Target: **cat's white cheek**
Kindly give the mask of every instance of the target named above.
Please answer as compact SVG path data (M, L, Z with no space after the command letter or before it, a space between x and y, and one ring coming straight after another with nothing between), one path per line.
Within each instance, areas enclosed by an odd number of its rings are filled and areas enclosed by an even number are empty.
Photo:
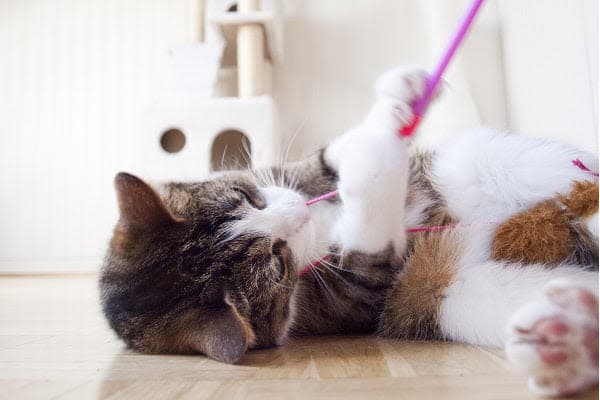
M253 209L241 220L235 223L232 230L233 235L255 232L270 237L272 241L282 240L286 241L297 261L299 270L314 255L312 250L315 242L315 227L311 220L311 213L305 203L305 199L299 194L293 190L277 187L260 188L267 205L264 209Z
M315 227L312 221L309 221L301 227L295 234L287 238L287 242L296 260L296 269L299 271L306 265L312 262L311 257L315 257Z
M297 193L291 190L277 187L268 187L261 190L267 205L264 209L252 209L240 220L235 222L232 229L232 234L237 235L252 232L261 233L271 237L273 241L278 239L287 241L291 237L297 234L310 219L310 213L304 199Z
M305 204L305 199L298 193L289 189L272 186L260 189L265 199L267 204L266 208L260 211L262 222L260 229L271 234L274 239L281 239L287 241L298 234L310 220L311 216L308 208Z
M292 250L297 262L297 269L301 270L307 265L326 255L330 252L330 247L333 242L332 235L332 229L341 212L341 208L339 204L327 202L321 202L310 207L311 219L306 225L301 228L299 232L288 240L288 244Z

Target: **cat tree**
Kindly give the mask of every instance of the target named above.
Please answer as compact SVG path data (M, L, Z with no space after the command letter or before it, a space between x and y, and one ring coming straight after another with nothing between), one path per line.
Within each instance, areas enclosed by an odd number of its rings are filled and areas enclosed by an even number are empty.
M276 109L271 95L272 63L280 51L280 37L277 28L273 1L241 0L237 2L218 0L207 0L198 2L201 17L200 42L171 52L173 78L159 101L150 111L144 128L145 144L143 149L145 176L159 180L195 180L203 178L212 171L237 167L263 167L272 165L280 145L275 133Z

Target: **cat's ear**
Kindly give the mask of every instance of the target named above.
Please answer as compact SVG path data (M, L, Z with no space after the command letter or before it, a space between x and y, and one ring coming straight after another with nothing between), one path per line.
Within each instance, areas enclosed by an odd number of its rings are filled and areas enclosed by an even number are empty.
M230 301L227 295L222 308L212 311L210 317L195 332L188 336L188 344L195 350L202 353L215 360L231 364L236 363L244 354L255 339L254 331L247 320L239 314L234 304Z
M119 228L129 233L146 232L174 223L176 221L167 209L157 193L147 184L135 176L122 172L117 174L114 181L117 194L118 202L120 213Z

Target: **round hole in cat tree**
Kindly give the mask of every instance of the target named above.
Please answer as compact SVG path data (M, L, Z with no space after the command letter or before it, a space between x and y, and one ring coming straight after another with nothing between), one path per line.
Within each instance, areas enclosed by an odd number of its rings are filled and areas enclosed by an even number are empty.
M237 2L236 2L232 4L228 7L227 12L237 12L238 10L238 6Z
M214 139L211 149L211 169L214 171L240 169L247 169L251 167L251 143L247 136L239 130L230 129L220 132Z
M162 133L160 140L160 144L163 150L169 153L177 153L181 151L184 147L186 142L186 138L183 132L176 128L171 128Z

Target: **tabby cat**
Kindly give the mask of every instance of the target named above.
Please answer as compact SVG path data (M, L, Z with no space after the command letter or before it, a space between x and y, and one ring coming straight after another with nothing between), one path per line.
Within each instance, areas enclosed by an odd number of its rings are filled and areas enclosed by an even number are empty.
M355 333L372 333L394 338L454 340L485 346L506 346L507 357L530 376L530 387L539 393L555 395L581 391L597 382L598 319L597 315L598 213L570 221L583 236L577 247L560 262L542 264L495 260L490 251L495 229L504 220L558 194L568 195L576 181L596 183L596 178L570 164L577 157L590 167L598 164L596 156L557 142L478 129L431 153L412 149L410 138L398 138L397 130L412 119L411 103L422 94L427 74L417 68L397 68L382 75L375 85L376 101L362 122L305 161L266 171L243 171L219 173L205 181L194 183L170 183L152 186L133 176L122 172L115 179L120 215L102 270L100 285L104 312L112 328L131 348L148 353L200 353L227 363L236 363L247 350L280 345L290 336ZM338 188L340 196L307 208L305 200ZM407 227L458 224L454 229L407 234ZM315 267L299 277L299 270L313 262Z

